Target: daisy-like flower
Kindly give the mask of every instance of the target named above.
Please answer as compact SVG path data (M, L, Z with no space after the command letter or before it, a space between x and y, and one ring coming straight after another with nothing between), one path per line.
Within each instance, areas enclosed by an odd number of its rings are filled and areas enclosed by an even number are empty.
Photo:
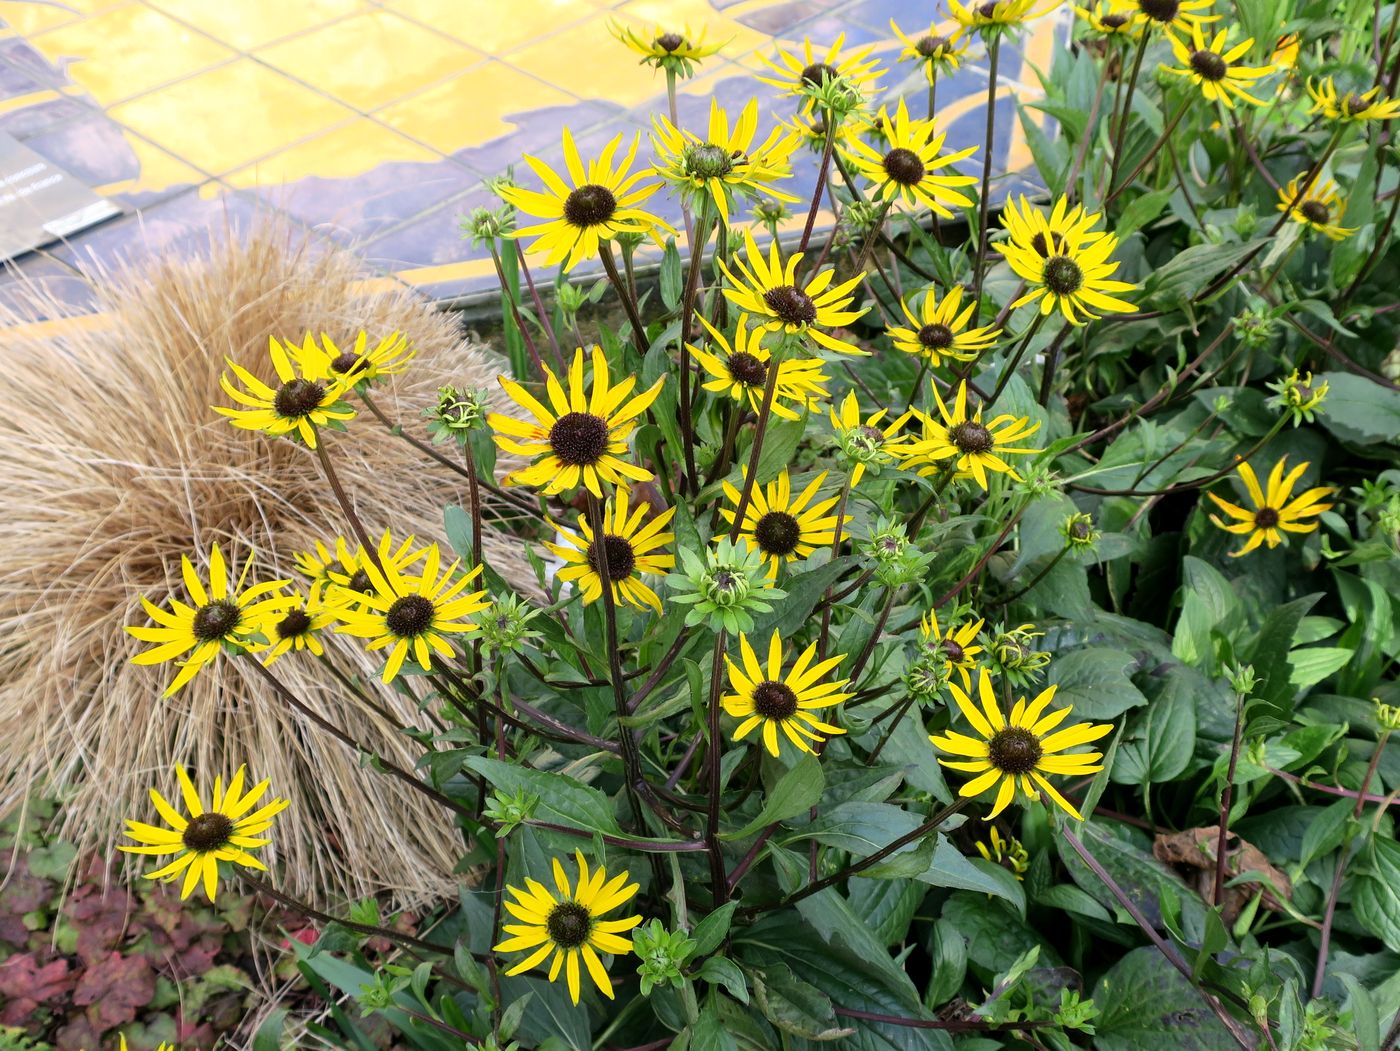
M421 575L405 575L390 562L383 564L383 572L369 559L362 564L374 587L373 594L365 596L366 609L339 608L336 612L341 623L336 630L370 641L367 650L390 649L381 678L386 684L396 678L410 652L419 666L431 671L433 654L450 659L455 655L447 636L475 631L480 625L465 618L490 606L486 591L464 592L481 571L480 565L469 573L457 576L458 560L440 571L440 553L436 543L427 547Z
M274 580L243 587L253 560L250 554L236 583L231 588L228 568L218 544L214 543L209 556L209 585L207 590L187 555L181 557L182 575L190 605L170 596L168 612L141 596L140 603L155 625L147 626L127 626L125 630L137 640L155 645L131 658L134 664L151 665L177 660L180 670L163 695L169 697L179 690L226 647L234 651L249 648L267 618L283 612L296 603L295 596L277 594L290 580Z
M603 575L601 561L605 553L614 598L639 609L650 607L659 614L663 611L656 593L642 579L643 575L662 576L675 565L675 556L656 550L675 541L674 534L663 531L673 518L676 509L670 508L648 520L649 507L643 501L631 510L627 489L619 489L614 497L604 504L602 548L585 515L578 516L580 532L560 531L567 544L544 543L545 547L568 564L558 574L561 581L579 581L585 606L597 600L602 596Z
M1040 300L1041 314L1050 314L1057 306L1070 325L1078 325L1101 316L1099 312L1133 312L1134 305L1109 293L1133 291L1135 284L1111 279L1121 263L1110 258L1118 243L1115 235L1089 229L1101 216L1085 214L1079 205L1071 209L1062 195L1047 218L1022 196L1020 210L1010 201L1000 219L1012 236L993 246L1004 255L1012 270L1031 286L1029 291L1011 304L1013 309Z
M301 347L303 359L307 364L307 378L322 381L341 381L348 385L356 385L362 382L372 382L383 377L403 372L416 353L401 332L396 331L378 340L374 346L370 348L367 333L362 329L356 336L353 344L342 350L329 336L322 332L319 345L308 332Z
M354 418L355 410L340 399L359 377L347 376L332 380L318 378L321 367L318 349L309 352L288 341L285 345L273 337L269 337L269 354L280 385L274 389L228 358L227 364L244 388L235 387L225 372L221 375L220 386L240 407L213 406L216 412L229 418L235 428L265 432L271 436L294 436L314 450L317 444L317 428Z
M917 308L910 306L917 293L901 301L900 306L911 327L891 327L886 330L896 348L904 352L925 357L931 367L938 367L952 360L967 361L974 359L992 345L1001 334L1001 330L993 327L969 327L978 307L975 300L962 307L963 286L954 284L940 301L931 284L922 293Z
M800 143L800 137L789 129L775 127L759 145L752 144L757 131L757 98L746 103L731 131L727 112L712 98L706 139L676 128L666 117L655 117L652 136L659 162L652 170L690 197L710 196L726 226L737 198L755 199L762 195L791 203L799 200L772 184L791 175L790 156Z
M992 826L986 843L979 841L974 844L983 859L1010 870L1020 882L1024 877L1024 873L1029 869L1029 856L1024 846L1015 837L1002 837L997 828Z
M901 427L914 415L908 411L882 428L879 426L888 414L889 409L880 409L863 419L855 391L850 391L838 409L833 406L829 411L830 421L844 458L852 463L850 484L853 489L858 484L868 466L873 474L878 474L881 467L893 461L893 455L888 449Z
M1301 35L1295 32L1281 36L1276 42L1270 56L1271 65L1276 72L1289 72L1296 67L1301 48Z
M512 976L528 971L552 956L548 978L553 983L563 972L573 1004L580 1000L580 958L597 989L610 999L614 997L613 987L599 954L626 955L632 952L632 942L620 936L640 923L641 915L609 920L601 917L631 899L640 887L630 882L627 870L610 879L604 866L591 870L581 852L575 852L579 875L572 886L559 859L552 860L556 894L534 879L525 878L526 888L506 887L515 900L504 899L504 906L519 923L503 924L503 933L510 936L492 948L497 952L529 952L528 956L505 972Z
M950 460L955 470L954 479L973 477L984 490L988 487L987 472L1004 473L1017 482L1022 479L1003 457L1009 455L1035 454L1043 450L1017 445L1038 431L1040 423L1030 424L1029 418L1000 413L988 423L982 421L982 405L969 415L967 403L967 385L965 381L959 384L951 412L934 383L932 388L942 421L915 410L923 425L921 435L901 444L897 450L905 465L925 477L943 471Z
M903 32L892 18L889 27L903 45L899 58L917 63L921 66L929 83L933 84L939 72L952 72L958 69L969 47L969 42L958 43L963 27L957 27L950 35L941 33L937 24L931 23L927 31L917 37Z
M797 659L789 672L783 673L783 643L779 632L775 630L770 638L766 674L745 634L740 635L742 667L726 654L731 693L721 699L726 714L741 720L731 737L737 743L760 726L764 747L774 757L779 755L779 730L800 751L813 754L810 742L822 742L826 737L846 733L842 728L824 722L811 713L840 703L853 695L841 692L848 680L822 680L846 658L840 655L815 663L816 643L809 645Z
M639 64L650 65L658 69L666 69L687 77L693 76L695 64L718 53L727 42L705 44L706 31L703 27L698 37L694 37L688 25L680 32L657 25L647 34L610 20L609 29L613 36L641 56Z
M754 485L737 537L752 549L757 549L769 565L767 577L770 581L776 577L780 563L804 559L819 548L829 547L836 541L837 519L831 512L839 498L835 497L812 503L828 475L823 471L794 498L788 471L784 469L775 480L766 486ZM732 525L741 499L741 492L726 480L722 485L724 494L734 507L720 507L721 516ZM713 538L718 541L729 534L723 533ZM842 527L841 533L843 540L847 534Z
M1282 532L1305 534L1318 529L1318 517L1334 505L1320 502L1337 491L1331 487L1314 487L1293 498L1293 488L1310 465L1306 460L1286 473L1286 456L1276 462L1269 475L1266 488L1261 490L1257 477L1247 461L1240 461L1237 470L1253 505L1252 510L1227 501L1212 492L1206 494L1232 521L1226 522L1214 514L1210 514L1211 522L1228 532L1249 537L1243 548L1229 553L1233 557L1240 557L1265 544L1272 550L1283 542Z
M600 157L584 166L569 129L565 126L562 139L568 182L540 159L525 153L524 160L544 183L544 192L506 185L498 187L499 196L526 214L547 221L514 230L511 237L536 237L529 247L530 252L543 252L550 267L565 261L565 272L571 271L577 264L598 254L600 244L624 234L653 235L658 228L673 232L663 219L636 207L659 188L658 182L639 186L638 182L652 173L646 168L628 174L636 153L639 137L635 137L625 156L616 166L613 161L623 138L619 133L605 146Z
M912 120L902 97L892 119L883 106L876 119L890 148L880 151L856 137L843 145L842 151L858 172L874 184L873 198L881 200L899 200L911 209L923 204L941 216L952 217L953 213L946 205L971 206L973 201L955 188L976 184L974 176L939 172L976 153L976 145L955 153L940 155L947 135L936 132L932 120Z
M1202 24L1218 21L1221 16L1208 13L1214 0L1110 0L1111 7L1117 12L1143 15L1144 26L1185 33Z
M267 616L261 632L268 641L263 663L269 667L286 652L308 650L317 657L324 655L324 647L319 636L322 631L336 621L335 612L318 599L304 599L300 592L294 590L292 594L296 604L285 610Z
M308 602L321 603L328 607L347 605L365 610L364 596L373 593L374 585L363 566L369 561L362 546L357 544L353 550L344 537L337 537L332 552L323 541L316 541L312 551L295 553L295 568L307 579L309 587ZM426 548L414 548L417 539L411 535L395 547L392 541L390 531L386 529L375 550L381 564L391 564L401 573L426 554Z
M800 56L779 48L773 60L760 55L761 60L775 72L777 76L758 76L758 80L782 89L785 96L801 97L804 101L800 111L804 117L811 117L816 105L813 94L839 79L856 91L871 89L883 74L874 58L870 57L872 47L859 48L842 57L841 52L846 36L842 32L822 57L818 58L810 39L804 39Z
M1345 208L1335 184L1329 180L1314 180L1305 191L1300 191L1300 183L1305 176L1299 174L1278 191L1279 201L1277 210L1288 213L1289 218L1335 241L1343 240L1358 229L1342 227L1334 221Z
M823 114L818 113L809 118L799 114L789 119L784 126L789 128L802 144L815 153L820 153L824 151L828 122ZM834 148L854 137L856 133L852 126L838 122L833 133Z
M1136 39L1143 31L1147 18L1140 10L1123 10L1123 5L1114 3L1110 0L1101 0L1094 7L1073 6L1073 10L1080 19L1098 34L1105 36L1124 36ZM1135 4L1129 6L1136 8Z
M1208 45L1199 24L1191 27L1191 48L1172 33L1168 38L1174 56L1180 65L1176 68L1162 64L1162 71L1187 78L1199 86L1206 100L1221 102L1226 108L1234 108L1233 96L1255 105L1263 105L1265 101L1244 90L1246 86L1275 72L1272 66L1252 67L1234 64L1253 47L1254 39L1250 38L1232 47L1227 48L1228 29L1220 29Z
M963 29L979 31L1003 31L1021 26L1027 21L1050 13L1057 6L1058 0L1050 0L1042 6L1036 7L1040 0L988 0L984 2L973 2L965 5L956 0L948 0L951 15Z
M978 686L981 708L956 684L949 685L955 702L977 737L950 730L929 737L939 751L966 759L950 760L939 757L940 765L977 775L958 790L961 797L976 797L1000 783L988 821L996 817L1013 801L1018 787L1029 800L1042 793L1075 819L1082 820L1081 813L1052 786L1045 775L1079 777L1101 770L1102 752L1069 753L1065 750L1098 740L1112 731L1111 724L1075 724L1052 733L1073 711L1069 706L1046 714L1057 687L1053 685L1040 692L1028 705L1024 697L1017 700L1008 719L1003 715L986 669L980 671Z
M856 288L865 276L863 272L842 283L833 285L834 269L828 268L812 275L805 285L798 287L797 271L804 253L793 253L784 267L776 239L770 243L767 255L758 247L751 230L745 230L745 256L735 256L738 277L721 259L718 264L733 288L724 288L724 295L741 310L753 316L763 330L805 335L821 346L839 353L862 354L867 353L823 330L851 324L868 310L849 310Z
M549 408L517 382L501 375L499 382L511 399L531 413L534 423L495 413L487 416L497 445L504 449L533 459L535 463L507 474L503 484L538 487L550 495L576 488L580 483L601 499L603 482L626 488L630 481L649 481L653 473L624 459L636 418L645 412L660 392L665 376L660 377L651 388L629 398L638 378L634 374L611 386L606 355L596 344L592 351L592 389L586 392L584 378L585 351L578 347L568 374L568 394L548 365L544 367Z
M711 337L711 344L718 352L707 351L693 345L688 345L692 354L711 377L703 385L706 390L727 396L736 401L746 400L755 413L760 411L772 356L761 344L761 330L752 334L748 330L749 315L743 313L738 321L733 345L702 316L697 315ZM825 363L819 358L786 359L779 363L771 410L777 416L791 420L801 418L792 406L809 410L817 401L829 397L824 385L830 378L821 371Z
M1319 81L1308 79L1306 88L1314 103L1309 113L1322 115L1330 120L1347 123L1370 121L1388 121L1400 116L1400 99L1386 99L1380 96L1380 87L1374 87L1362 93L1340 93L1333 79L1327 76Z
M128 819L125 835L137 845L120 844L118 849L127 853L149 855L177 855L171 862L144 876L147 880L172 880L184 872L181 899L187 899L201 882L208 901L215 901L219 861L266 872L266 865L250 852L267 845L271 840L259 837L271 827L274 817L289 805L287 799L275 799L254 809L267 792L270 781L264 780L244 791L246 769L241 765L225 789L221 778L215 778L211 805L207 808L183 766L175 768L187 816L171 805L154 787L148 791L156 811L170 828L159 827Z
M983 618L968 621L945 632L941 631L935 610L931 611L920 619L920 629L923 648L940 653L950 668L957 669L965 690L971 690L971 673L978 668L978 656L985 648L977 643L980 632L985 622Z

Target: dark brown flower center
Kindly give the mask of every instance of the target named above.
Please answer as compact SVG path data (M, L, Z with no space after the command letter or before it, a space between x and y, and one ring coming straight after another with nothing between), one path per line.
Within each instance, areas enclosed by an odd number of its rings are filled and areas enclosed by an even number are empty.
M305 417L320 406L326 390L319 382L299 378L288 382L279 387L274 396L274 410L282 417L291 419Z
M583 466L596 464L606 452L609 444L609 433L606 421L600 417L589 413L569 412L558 418L550 430L548 440L555 454L562 463L569 466Z
M767 377L767 364L752 354L741 351L731 355L728 360L728 369L732 378L737 382L746 386L754 387L763 385Z
M222 813L210 812L190 819L182 835L182 842L189 850L197 852L207 852L216 850L227 844L233 833L234 827L232 820Z
M883 432L876 427L862 424L857 428L857 432L873 447L877 448L883 445L885 440L885 436Z
M280 639L286 639L295 638L308 632L312 623L311 619L305 611L298 608L290 611L275 625L275 632Z
M334 359L330 365L331 370L338 374L346 374L352 371L362 360L360 355L350 352L343 352Z
M1255 514L1254 519L1255 525L1261 529L1268 529L1276 527L1279 521L1279 514L1277 510L1269 507L1258 508Z
M902 185L916 185L923 179L926 170L922 161L916 153L911 150L900 147L889 151L884 158L883 165L885 171L891 180Z
M1219 81L1225 78L1229 66L1220 55L1210 50L1197 50L1190 55L1189 63L1194 72L1204 79L1210 81Z
M656 38L655 43L668 53L673 53L685 44L685 38L679 34L669 32L661 35Z
M1087 540L1092 536L1093 530L1092 523L1080 520L1076 520L1070 526L1069 532L1074 539L1082 541Z
M1101 17L1100 21L1103 26L1110 30L1116 30L1121 28L1129 22L1129 17L1121 14L1106 14Z
M629 578L634 571L636 564L635 552L629 540L624 537L613 534L605 534L603 538L603 548L607 561L607 571L606 576L612 583ZM595 539L588 547L587 555L588 563L601 578L604 574L600 562L599 542Z
M1348 115L1353 115L1366 109L1369 103L1366 98L1359 94L1349 94L1342 99L1340 108L1342 113Z
M917 339L922 346L937 351L945 350L952 346L954 339L954 334L948 326L940 323L931 323L923 326L918 330Z
M965 652L962 646L950 638L946 638L941 642L941 647L948 660L953 663L957 663L963 660L965 656Z
M760 548L765 554L784 556L791 554L799 544L801 533L801 527L797 519L789 513L780 511L770 511L760 518L754 528L754 536Z
M588 940L592 927L592 916L587 908L573 901L566 901L553 906L546 919L546 929L552 941L561 948L574 949L584 945Z
M1043 283L1053 293L1060 296L1072 295L1083 286L1083 272L1078 263L1066 256L1057 255L1051 257L1046 261L1043 271Z
M235 603L226 599L213 601L202 606L195 613L192 623L192 633L202 642L216 641L226 637L239 625L241 618L241 611Z
M1048 244L1044 234L1038 232L1031 238L1031 246L1034 251L1043 258L1050 256L1052 249L1056 252L1062 251L1066 245L1065 239L1058 233L1052 233Z
M998 4L997 0L988 0L977 8L978 15L984 19L990 20L995 18L997 12Z
M990 431L981 423L969 420L955 425L948 431L952 442L962 453L977 454L989 452L994 448L995 441Z
M611 219L617 209L617 202L613 193L605 186L589 183L574 189L567 197L564 206L564 217L569 224L576 227L586 227L604 224Z
M939 56L948 46L949 42L947 37L934 35L926 35L918 40L915 45L915 51L924 58Z
M783 720L791 717L798 711L798 699L791 687L784 683L770 680L757 684L753 691L753 700L755 713L768 720Z
M1161 23L1170 23L1177 17L1179 10L1179 0L1138 0L1138 7L1148 18Z
M835 79L839 76L839 71L833 66L826 63L820 62L809 65L801 72L800 79L804 84L815 87L819 87L825 83Z
M400 638L410 638L418 636L428 630L434 620L435 608L433 602L423 595L407 595L396 599L390 606L385 615L386 626L391 633Z
M764 302L774 313L778 319L791 326L803 326L811 324L816 320L817 312L814 302L806 293L792 285L779 285L764 292Z
M1009 726L995 732L988 742L988 759L995 768L1011 775L1024 775L1036 769L1043 753L1039 738L1027 729Z
M1330 219L1330 210L1327 204L1319 200L1312 199L1303 201L1299 208L1300 213L1310 222L1316 224L1327 224Z
M374 589L373 583L367 572L363 569L358 569L348 580L347 586L350 590L366 594L372 593Z

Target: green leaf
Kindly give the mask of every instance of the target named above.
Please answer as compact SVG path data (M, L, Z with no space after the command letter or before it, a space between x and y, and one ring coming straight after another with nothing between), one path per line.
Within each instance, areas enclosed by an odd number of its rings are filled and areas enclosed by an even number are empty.
M697 973L699 978L713 985L723 986L737 1000L745 1004L749 1004L749 995L748 984L742 969L733 961L723 957L711 956L705 960Z
M897 945L905 939L914 915L928 892L920 883L910 880L853 879L849 887L849 902L854 913L867 924L876 938L886 945Z
M1170 668L1165 677L1155 681L1155 690L1145 710L1136 713L1129 722L1110 775L1115 783L1144 785L1173 779L1184 771L1193 754L1196 740L1196 707L1190 681L1182 668Z
M1287 658L1291 669L1289 683L1295 687L1307 688L1317 684L1343 668L1349 663L1354 653L1352 649L1340 647L1307 647L1292 650Z
M796 450L802 439L806 428L806 419L782 420L775 417L770 420L764 435L764 440L755 475L755 485L763 485L774 480L786 468L792 464ZM794 492L800 491L797 480L793 479Z
M1202 930L1204 909L1199 897L1171 870L1144 848L1136 845L1127 837L1130 833L1115 834L1119 829L1103 822L1090 822L1079 826L1079 836L1086 848L1134 905L1154 924L1161 924L1159 901L1166 894L1180 899L1183 926L1189 933ZM1116 913L1120 907L1114 895L1094 871L1071 849L1060 849L1059 854L1065 869L1076 883L1109 910Z
M1272 610L1266 619L1246 659L1252 664L1258 677L1253 695L1266 701L1280 717L1285 714L1296 689L1290 681L1289 651L1299 624L1303 617L1320 598L1321 594L1312 594L1293 601Z
M1356 920L1394 951L1400 951L1400 844L1393 840L1376 837L1371 840L1372 872L1359 878L1352 894Z
M719 1017L713 998L701 1012L699 1019L689 1028L689 1042L687 1051L738 1051L738 1046Z
M696 958L708 955L716 950L728 934L733 915L738 905L738 901L729 901L710 913L696 925L690 936L695 943L691 955Z
M1148 304L1167 306L1175 305L1191 298L1206 288L1213 280L1268 244L1268 240L1260 239L1243 243L1227 244L1201 244L1190 246L1177 253L1155 270L1145 283L1142 297L1144 306Z
M1163 189L1150 191L1134 198L1123 211L1117 222L1116 233L1120 241L1155 219L1159 216L1176 190L1172 186Z
M785 638L793 637L804 627L826 590L859 561L851 556L841 556L822 565L791 578L784 586L788 598L774 604L773 611L755 618L755 627L749 638L767 640L775 629Z
M827 1041L850 1035L854 1030L842 1027L837 1021L831 999L814 986L796 977L787 965L774 964L754 974L754 999L760 1011L778 1029L796 1036L812 1040Z
M466 768L483 777L494 787L510 792L526 792L538 798L534 816L541 820L589 831L618 836L622 833L613 815L613 805L605 794L561 773L536 770L483 756L467 756L462 761Z
M959 992L965 979L967 966L967 944L958 928L949 919L941 918L935 922L930 943L930 953L932 960L932 974L924 1002L933 1008L949 1000Z
M253 1036L252 1051L280 1051L283 1030L288 1011L284 1008L279 1007L272 1010L266 1017Z
M1059 655L1051 664L1047 680L1058 686L1055 698L1056 706L1072 705L1076 718L1095 720L1113 719L1129 709L1146 703L1146 699L1128 677L1135 663L1134 657L1127 652L1105 647L1086 647Z
M1096 1022L1095 1051L1140 1051L1144 1048L1170 1047L1177 1051L1237 1051L1237 1044L1188 980L1177 971L1155 947L1134 948L1103 976L1094 991L1094 1002L1103 1008Z
M1400 443L1400 391L1384 387L1367 378L1344 372L1328 372L1315 377L1318 383L1325 381L1330 387L1318 418L1321 424L1339 438L1365 445Z
M726 840L743 839L776 822L787 820L805 813L820 800L825 784L820 762L813 755L803 755L778 781L766 795L760 813L740 830L722 833L721 838Z
M662 301L668 310L676 310L680 304L684 289L681 260L674 238L668 238L661 262L659 275L660 293Z

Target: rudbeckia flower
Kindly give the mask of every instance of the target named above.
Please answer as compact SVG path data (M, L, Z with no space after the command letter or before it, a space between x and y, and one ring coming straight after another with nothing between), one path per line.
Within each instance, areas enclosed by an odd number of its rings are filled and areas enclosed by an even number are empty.
M740 635L742 667L726 655L730 688L734 692L723 697L722 702L726 714L741 720L733 734L733 740L739 741L759 728L765 748L773 756L779 756L779 731L800 751L812 754L811 742L821 742L825 737L846 733L843 729L821 721L812 712L838 704L852 696L841 691L847 680L822 681L846 658L838 655L815 663L816 643L809 645L786 674L783 670L783 643L779 632L774 631L770 639L765 672L745 634Z
M933 120L912 120L902 98L892 119L883 107L876 119L888 143L889 149L878 150L859 139L849 140L842 148L844 154L860 174L873 183L872 199L891 201L897 199L909 207L926 206L939 215L950 218L955 214L946 206L970 207L973 201L955 188L976 184L974 176L940 172L977 152L976 145L955 153L939 155L947 136L936 132Z
M711 336L710 351L690 344L691 353L710 377L703 385L705 390L728 396L736 401L747 401L754 413L761 410L769 368L773 367L772 356L761 344L762 329L750 334L748 330L749 316L743 313L738 320L733 345L701 315L696 315ZM801 418L792 406L808 409L818 400L829 396L824 385L830 379L822 370L825 363L819 358L794 358L780 361L770 411L781 418L795 420Z
M1254 507L1250 510L1225 500L1212 492L1205 494L1234 521L1226 522L1211 513L1211 522L1228 532L1249 537L1244 547L1231 553L1231 557L1240 557L1265 544L1272 549L1283 543L1282 532L1306 534L1318 529L1318 517L1334 505L1322 501L1336 491L1333 487L1314 487L1293 498L1293 488L1310 465L1308 461L1300 463L1285 475L1286 456L1276 462L1269 475L1266 488L1261 490L1257 477L1247 461L1240 461L1237 470Z
M1029 418L1000 413L988 423L983 423L981 406L969 414L967 402L967 384L959 383L951 412L934 383L933 392L942 422L915 410L923 425L921 436L912 436L895 450L906 467L925 477L942 472L950 460L958 478L973 477L984 490L988 485L988 472L1004 473L1018 482L1021 478L1003 457L1012 454L1033 454L1042 451L1017 445L1038 431L1040 422L1030 425Z
M797 495L793 496L789 472L785 469L768 486L754 485L738 534L738 539L760 552L769 564L768 579L775 579L780 563L804 559L820 547L829 547L836 541L835 532L840 526L832 510L839 499L834 496L822 501L812 502L828 475L822 471ZM727 481L722 484L724 495L734 508L720 507L720 513L726 522L733 524L742 493ZM713 538L720 540L726 533Z
M276 388L268 386L246 369L231 360L226 362L244 389L233 386L226 372L220 376L220 385L226 394L242 407L213 406L216 412L229 418L233 425L241 429L260 431L274 437L285 436L298 438L314 450L317 446L317 428L355 417L355 410L340 399L360 377L353 374L333 379L321 378L322 368L319 352L314 347L310 350L269 337L269 355L279 382Z
M1001 330L990 326L969 327L974 320L977 309L976 299L962 306L963 286L954 284L940 300L934 286L930 285L921 293L915 293L899 302L910 327L890 327L886 332L898 350L926 358L931 367L938 367L950 360L967 361L974 359L992 345L1001 334ZM910 306L918 296L918 308Z
M1191 27L1191 48L1173 35L1168 35L1173 54L1180 65L1176 67L1162 65L1163 72L1188 78L1199 87L1207 100L1220 102L1228 108L1234 108L1233 96L1255 105L1263 105L1265 101L1250 94L1244 87L1274 72L1273 66L1251 67L1236 64L1253 46L1254 40L1250 38L1232 47L1227 47L1228 28L1220 30L1207 46L1200 25Z
M1358 229L1342 227L1335 221L1345 209L1335 185L1331 180L1314 180L1305 192L1300 192L1300 183L1304 175L1294 176L1286 186L1279 189L1277 210L1288 213L1289 218L1335 241L1343 240Z
M662 576L675 565L675 556L656 550L675 541L674 533L662 532L676 513L672 507L648 519L649 507L640 500L634 510L630 508L627 489L619 489L614 497L604 505L602 549L587 516L578 516L579 533L561 531L566 544L544 543L545 547L568 564L558 573L561 580L579 582L585 606L601 598L603 580L602 555L606 555L607 573L615 599L639 609L650 607L658 614L662 613L661 603L654 591L642 579L643 575Z

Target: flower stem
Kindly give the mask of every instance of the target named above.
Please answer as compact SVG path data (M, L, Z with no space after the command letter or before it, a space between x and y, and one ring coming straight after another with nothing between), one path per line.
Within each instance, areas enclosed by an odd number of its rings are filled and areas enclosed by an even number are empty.
M1139 39L1121 110L1116 111L1117 121L1114 136L1112 155L1107 184L1110 189L1116 181L1126 134L1126 129L1131 113L1133 99L1147 44L1149 34L1145 26Z
M1069 551L1069 546L1065 545L1056 554L1027 584L1002 600L997 604L997 608L1004 608L1035 588L1059 563Z
M622 302L632 328L639 352L644 356L649 348L645 326L640 316L637 304L629 292L626 284L618 271L611 246L606 240L599 240L599 255L605 271L617 294Z
M762 401L757 422L755 426L753 442L733 523L729 535L730 542L736 541L751 499L761 453L762 446L773 404L783 348L783 343L773 349L769 362Z
M1102 203L1105 209L1121 194L1146 167L1168 141L1188 108L1190 99L1186 97L1146 154L1116 189L1110 184L1109 192Z
M1222 904L1227 865L1227 847L1229 819L1233 801L1233 782L1242 741L1244 705L1246 698L1244 693L1237 692L1236 697L1234 729L1225 782L1222 788L1218 827L1219 831L1216 850L1216 866L1212 898L1213 904L1218 908Z
M994 148L995 119L1000 41L1000 35L993 35L988 45L989 67L987 97L985 105L986 113L983 167L978 207L978 237L973 279L973 297L977 302L979 315L982 293L987 244L987 230L990 206L989 187Z
M811 238L824 189L827 182L832 158L836 128L835 117L829 109L825 111L825 138L818 176L805 225L803 235L797 251L805 254Z
M556 337L548 314L545 309L527 262L527 253L522 248L517 254L519 267L529 289L539 322L549 342L556 362L561 374L565 373L567 369L561 347Z
M681 331L679 345L679 406L686 482L691 493L698 492L699 485L694 452L694 423L691 399L691 363L689 343L705 247L708 241L711 223L711 208L708 191L702 202L695 230L696 238L690 242L690 257L687 279L681 306Z
M716 635L712 658L710 689L706 713L708 740L706 756L707 808L705 841L708 853L713 897L713 907L717 907L727 899L729 890L719 838L721 792L720 699L726 632L722 627Z
M327 452L324 435L320 435L316 445L316 452L323 472L332 489L334 495L358 540L365 550L366 554L382 572L383 568L379 560L378 554L363 524L354 510L344 490Z

